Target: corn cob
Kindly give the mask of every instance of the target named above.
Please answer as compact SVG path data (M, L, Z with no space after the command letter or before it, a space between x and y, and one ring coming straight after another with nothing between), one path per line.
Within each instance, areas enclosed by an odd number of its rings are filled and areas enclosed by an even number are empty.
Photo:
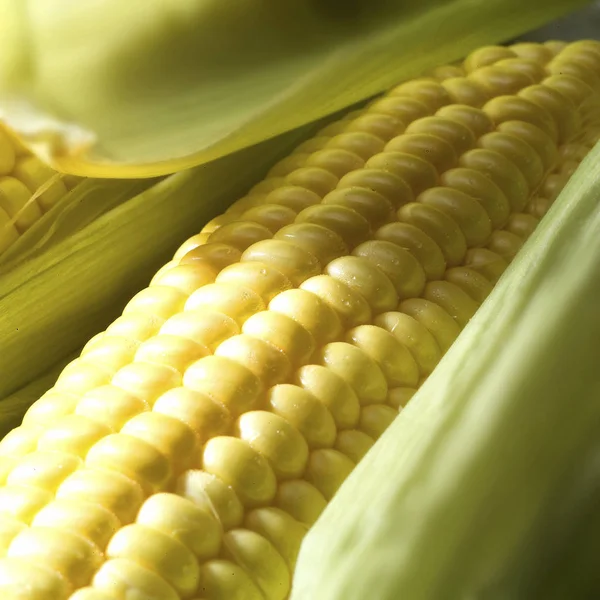
M76 185L80 178L58 174L32 154L7 130L0 128L0 255L58 202L66 195L67 191Z
M0 588L4 598L95 600L135 597L170 599L287 598L300 541L344 480L436 366L551 205L575 167L599 137L600 44L581 42L482 48L458 64L401 85L363 109L327 127L272 168L266 179L186 242L108 329L92 339L51 389L27 412L22 425L0 442L3 487L0 491Z

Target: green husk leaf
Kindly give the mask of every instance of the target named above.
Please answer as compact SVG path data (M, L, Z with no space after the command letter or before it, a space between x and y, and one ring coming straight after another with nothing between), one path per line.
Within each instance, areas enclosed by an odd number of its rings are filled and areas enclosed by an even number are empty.
M456 598L516 599L553 597L548 590L569 589L557 572L550 586L542 584L573 532L581 529L584 516L597 514L598 474L597 451L600 434L600 308L600 145L588 156L500 282L415 397L348 478L301 546L292 600L361 600L365 598L425 600ZM565 569L564 576L591 583L590 569L597 571L597 562L580 556L579 569Z
M116 317L133 294L147 284L156 270L167 262L180 243L200 230L205 223L245 193L249 187L262 178L269 167L324 123L319 123L302 128L205 165L170 176L148 187L143 181L136 183L149 188L80 226L88 217L88 199L93 210L95 200L101 201L95 190L109 189L101 186L135 185L135 182L84 182L80 191L82 202L72 204L72 211L64 220L64 234L46 247L40 247L24 260L0 264L0 401L34 381L61 359L72 353ZM23 414L28 405L18 402ZM88 188L89 196L82 192Z
M80 182L24 233L5 251L0 254L0 276L16 268L20 264L49 250L53 246L73 235L113 208L127 201L156 183L157 179L125 180L85 179Z
M585 4L585 0L368 0L341 2L334 0L241 0L233 3L220 0L105 0L101 2L73 2L69 0L0 0L0 116L47 162L60 171L91 177L136 177L157 176L206 162L312 121L378 93L433 66L461 58L473 48L511 38Z

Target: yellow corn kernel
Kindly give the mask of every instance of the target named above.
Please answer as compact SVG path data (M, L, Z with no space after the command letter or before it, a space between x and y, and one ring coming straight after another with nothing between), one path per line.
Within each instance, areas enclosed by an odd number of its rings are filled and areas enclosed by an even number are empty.
M13 429L0 440L0 456L4 456L16 458L29 453L36 449L39 438L44 431L43 425L40 424L36 425L22 425Z
M348 383L355 392L362 405L382 402L387 394L387 383L383 373L375 361L359 347L343 342L333 342L323 347L319 355L319 362L332 372L338 375Z
M465 267L455 267L445 272L445 280L455 285L461 289L476 302L481 304L493 289L491 282L481 274L471 268Z
M442 276L446 268L446 260L440 248L431 237L417 227L408 223L396 222L382 226L375 234L376 239L392 243L400 249L404 249L414 257L420 265L427 279L436 279ZM372 243L370 246L359 246L354 252L360 252L366 248L372 247ZM407 296L406 292L402 293L398 287L397 289L403 297ZM403 284L404 278L397 283Z
M360 431L364 432L373 439L378 439L391 423L397 415L397 411L390 407L384 404L374 404L362 408L358 427Z
M426 133L408 133L396 137L389 141L385 148L385 152L401 152L416 156L430 163L441 173L454 166L458 159L453 146L442 138Z
M285 418L267 411L251 411L241 416L238 420L236 428L236 435L268 460L277 478L281 480L294 478L302 475L308 458L309 448L303 436Z
M277 348L262 339L245 334L241 334L223 342L216 351L215 358L226 358L246 367L267 387L283 382L287 379L291 371L291 364L286 355Z
M334 419L337 427L342 429L354 426L358 421L360 409L359 400L351 386L340 376L320 365L308 365L298 370L296 374L296 381L303 388L312 394L328 408Z
M141 343L135 354L134 359L137 362L143 362L169 366L175 369L181 373L185 371L190 364L198 360L209 353L208 349L194 341L190 339L167 334L159 334Z
M544 166L541 158L529 144L515 136L504 132L497 131L485 135L480 138L477 143L480 148L493 151L502 154L516 165L521 171L527 182L529 189L534 189L540 182L544 175Z
M240 526L243 522L244 508L235 491L217 476L200 470L188 470L177 481L175 490L177 494L192 501L201 508L210 511L225 530Z
M28 600L67 600L72 590L65 578L43 565L34 565L25 560L17 558L6 558L0 561L0 595L8 600L16 600L24 597L22 590L26 590Z
M486 277L490 282L495 283L500 277L509 264L503 257L496 253L485 248L476 248L469 250L465 259L465 265L477 271Z
M113 513L120 522L124 524L132 521L138 509L142 502L143 494L141 486L133 480L122 474L114 471L95 469L80 469L67 478L58 489L56 495L57 500L91 502L103 507Z
M5 557L12 540L22 531L26 529L26 525L22 522L12 517L2 513L0 516L0 557Z
M366 162L366 167L385 170L390 172L405 180L409 184L414 195L418 195L422 191L436 184L438 180L438 172L431 163L417 156L404 152L388 150L372 157Z
M437 282L429 282L426 287L423 295L424 299L436 304L443 308L457 323L463 329L475 313L479 305L467 294L459 287L447 281L439 281Z
M493 130L495 124L492 118L484 110L461 104L455 104L446 106L437 111L436 116L454 121L468 128L472 133L476 139Z
M398 302L398 293L387 275L370 261L360 256L345 256L334 260L327 265L325 272L332 278L344 284L367 300L373 315L393 308Z
M256 262L235 263L220 272L217 278L217 283L226 283L251 289L260 296L266 305L271 299L281 292L292 287L291 282L280 272L266 264Z
M402 207L398 212L398 217L400 221L410 224L420 229L430 236L440 248L448 266L458 266L464 258L467 248L465 237L456 223L443 212L436 208L420 203L411 203Z
M355 430L345 430L339 432L335 442L334 448L346 456L355 463L358 463L373 445L375 440L363 431ZM371 405L376 407L381 405ZM363 419L361 410L361 420ZM397 414L396 410L393 414Z
M403 83L391 89L389 93L390 97L399 96L404 96L417 99L432 110L435 110L446 104L451 103L451 99L439 82L431 79L422 78Z
M389 386L415 386L419 379L419 367L409 350L394 336L380 327L372 325L363 325L348 331L346 335L346 341L358 347L377 363L386 379Z
M129 598L148 598L154 600L180 600L180 596L174 588L155 572L128 559L113 559L105 562L96 573L92 581L93 588L109 594L110 598L117 600L129 600Z
M112 536L120 527L120 523L115 514L101 505L79 500L69 499L57 499L40 510L32 522L33 528L54 528L54 530L63 530L84 538L103 551Z
M172 537L156 529L136 523L120 528L110 541L106 551L107 559L131 561L147 569L168 583L183 597L190 597L199 586L200 568L197 559L187 547Z
M127 338L139 342L149 338L156 334L165 321L161 318L147 313L129 313L118 318L107 328L106 333Z
M135 313L146 313L164 319L182 311L187 299L187 295L174 287L154 285L143 290L134 296L124 309L122 314Z
M302 434L309 448L329 447L333 445L336 433L336 424L328 408L312 394L303 388L288 384L281 384L271 388L268 392L267 399L269 406L269 410L285 419Z
M375 325L388 331L411 352L419 368L422 375L430 374L441 359L442 353L436 339L425 325L410 315L403 312L389 312L378 316L374 321Z
M507 231L525 240L531 235L539 223L538 219L531 215L522 213L516 213L511 215L506 226L506 231Z
M402 205L413 200L414 196L410 187L405 181L398 176L382 169L368 168L364 168L349 173L340 179L336 189L341 190L348 188L355 188L368 189L378 193L389 201L395 209ZM421 120L414 123L413 125L420 122Z
M225 407L206 395L184 387L177 387L168 391L159 398L154 405L153 412L177 419L188 426L196 436L199 442L203 443L212 437L228 433L232 425L231 415Z
M394 243L390 243L384 240L371 240L361 244L354 249L352 254L363 260L363 265L369 262L385 274L394 287L396 293L392 295L389 290L386 297L388 301L385 303L371 299L372 314L376 314L392 308L401 299L418 295L422 292L426 279L425 272L418 260L408 251ZM354 284L355 288L366 297L367 295L361 286ZM357 273L357 278L360 274L361 279L365 281L366 277L363 273Z
M319 275L304 282L300 289L309 292L329 305L337 314L341 320L344 327L349 327L369 322L371 316L371 309L369 304L362 294L354 290L342 282L328 275Z
M8 557L25 560L33 564L40 563L63 577L74 588L80 587L86 583L100 566L102 562L102 555L98 548L84 538L65 530L52 527L37 527L33 526L19 533L12 542L8 550Z
M412 397L416 392L416 388L395 388L390 390L388 395L388 399L387 401L389 405L399 410L399 411L406 406Z
M355 466L355 463L340 452L332 448L314 450L310 455L305 476L306 480L314 485L329 502L337 490Z
M355 211L349 208L342 206L320 204L308 208L299 213L296 220L297 223L311 223L325 227L331 230L338 235L349 248L354 246L368 238L370 233L370 224L365 218Z
M241 252L253 244L265 239L272 237L272 233L269 228L262 224L263 221L271 222L273 216L272 211L266 215L252 215L247 211L241 218L248 219L244 221L234 221L219 228L209 236L210 242L218 242L227 244L235 247ZM192 287L191 292L201 286L199 285ZM254 221L250 219L254 216ZM188 265L179 265L182 266L190 266ZM271 219L267 218L271 215Z
M492 97L504 94L514 94L523 88L533 83L533 79L529 74L502 64L503 61L499 61L494 64L480 68L469 74L469 79L477 83Z
M88 418L96 423L104 425L113 431L118 431L132 417L149 408L149 404L143 400L113 385L107 385L98 387L86 393L76 404L75 414Z
M322 203L324 205L330 205L343 206L355 211L365 218L370 224L373 229L394 219L394 207L391 201L378 192L365 187L353 186L334 190L324 197Z
M297 213L289 208L276 204L263 204L252 208L241 215L240 218L244 224L257 224L264 228L260 236L254 236L260 238L251 241L257 243L262 240L270 237L269 233L273 233L277 231L282 227L293 222ZM226 237L224 230L228 232L243 228L236 226L228 229L222 228L216 233L211 235L210 241L218 241L221 237L224 242ZM246 244L246 243L230 235L236 243L234 245L242 251L252 244Z
M180 420L158 412L153 411L139 414L128 421L121 429L121 433L141 440L152 446L167 458L173 470L178 473L189 467L198 448L197 439L192 429Z
M259 534L269 540L286 562L290 572L293 572L302 540L307 531L307 526L299 522L282 510L272 507L256 509L248 513L244 523L246 528Z
M111 433L111 429L104 424L84 416L76 414L71 414L56 420L41 434L37 445L39 450L60 452L74 455L84 458L91 446L103 437Z
M241 326L248 317L265 308L262 299L250 289L223 283L215 283L206 285L200 288L190 296L185 305L185 311L200 310L215 310L228 316Z
M64 369L54 385L54 390L59 391L63 390L68 393L81 395L97 386L109 383L112 374L111 370L105 366L86 361L84 358L78 358L73 361Z
M76 456L62 452L54 452L38 450L21 458L12 470L7 479L9 485L25 486L38 488L53 493L64 479L82 465L82 460Z
M289 569L282 556L268 540L256 532L246 529L233 529L223 535L223 557L241 566L248 574L262 592L266 600L284 600L288 595L291 585L291 579Z
M223 341L232 335L239 333L239 327L232 318L222 313L203 309L199 310L187 310L172 317L165 322L160 329L161 334L175 335L190 339L207 348L212 352Z
M134 436L121 433L109 435L101 440L91 448L86 457L85 462L86 466L92 469L98 469L114 471L127 476L138 483L144 488L157 491L163 487L172 474L170 466L165 456L158 451L154 446Z
M353 132L347 131L332 137L326 145L327 148L338 148L353 152L365 161L371 156L382 150L384 145L383 140L373 134L359 131Z
M508 199L500 188L490 179L483 173L475 169L461 168L457 168L448 171L442 175L441 180L442 185L459 191L477 200L486 211L494 229L498 228L504 225L509 217L511 208Z
M491 237L487 247L492 251L509 260L513 259L521 248L523 244L523 240L518 236L508 231L496 231Z
M483 110L493 121L497 125L507 121L519 120L527 122L539 128L552 138L555 143L558 139L558 132L556 123L549 112L540 106L524 98L506 95L494 98L484 105Z
M372 114L366 113L360 115L345 126L344 130L348 132L360 131L374 135L382 140L386 141L395 136L400 134L405 128L404 123L399 119L387 114Z
M260 589L253 581L243 568L230 561L224 560L212 560L205 563L202 568L200 593L210 600L229 600L233 598L248 600L264 600L265 596Z
M237 438L221 436L210 439L204 449L202 463L205 471L218 477L233 488L244 506L252 507L270 502L276 494L276 480L274 472L266 459L246 442Z
M460 332L460 328L456 321L441 307L436 302L423 299L410 299L402 303L399 307L400 310L412 317L424 325L431 333L434 337L442 353L446 352L458 336Z
M274 502L277 507L293 517L296 520L309 526L314 523L326 507L327 501L323 494L313 485L307 481L300 479L283 482L278 487L277 494Z
M189 263L187 264L180 264L173 266L161 273L156 275L151 281L151 285L155 285L175 288L186 295L190 294L201 286L214 282L215 278L217 274L215 270L206 264L199 263L195 264Z
M442 85L450 97L453 103L462 105L466 105L474 107L481 107L490 97L490 93L488 89L480 83L470 78L460 75L443 80Z
M513 211L521 210L526 205L529 192L527 181L522 173L514 163L498 152L484 149L474 149L462 155L459 163L463 167L479 171L491 179L504 193L509 200Z
M181 374L175 369L167 365L161 365L145 362L133 362L123 367L116 372L111 381L111 384L137 397L151 405L163 392L181 384Z
M306 166L313 166L323 168L339 178L351 171L359 169L363 166L364 161L359 155L354 152L339 148L325 148L310 155L306 162Z
M187 547L198 559L203 560L216 557L221 547L222 528L214 514L204 505L198 505L189 499L170 493L159 493L149 498L142 506L136 518L136 523L151 529L159 531Z
M12 517L17 520L29 525L33 519L42 507L51 501L52 497L52 492L42 488L11 484L5 484L0 490L0 514Z
M140 344L137 340L115 335L104 333L94 338L86 345L82 351L82 357L85 357L86 362L101 365L111 372L115 372L131 362Z
M185 374L183 382L185 387L205 394L228 409L232 415L237 415L254 408L260 400L259 396L263 390L262 384L258 377L247 367L240 364L229 358L222 356L208 356L190 365ZM222 375L226 373L226 378Z
M444 213L456 222L464 236L467 246L471 247L483 245L490 238L492 231L491 221L486 211L478 201L458 190L448 187L435 187L427 190L418 196L417 201L435 208Z
M327 170L319 167L302 167L295 170L284 178L283 182L288 185L295 185L305 187L319 196L322 197L335 188L338 178ZM326 146L334 147L356 151L354 148L345 148L341 145L331 146L331 140Z
M552 57L550 50L541 44L526 42L521 42L510 46L510 50L520 57L535 61L536 62L541 65L545 65Z
M386 114L397 118L406 125L417 119L431 114L431 109L424 103L412 98L400 96L394 97L385 97L375 101L368 108L369 113L380 114Z
M463 67L467 72L471 72L486 66L497 62L503 59L515 57L515 52L510 48L502 46L485 46L470 53L463 63Z

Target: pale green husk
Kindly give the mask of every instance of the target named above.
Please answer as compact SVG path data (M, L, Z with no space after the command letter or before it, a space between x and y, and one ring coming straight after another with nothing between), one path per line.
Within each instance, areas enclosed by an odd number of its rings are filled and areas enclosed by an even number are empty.
M506 40L587 3L583 0L350 0L341 3L336 0L114 0L75 2L70 0L0 0L0 116L24 138L42 158L59 170L92 177L145 177L169 173L214 159L312 121L371 96L404 79L423 73L427 68L455 60L483 44Z
M599 546L586 533L586 521L598 532L600 400L600 147L593 149L500 282L416 396L348 478L306 538L299 557L292 600L416 600L568 598L598 597L598 587L593 595L570 595L580 586L598 579L588 551ZM580 562L574 564L563 550L575 547ZM580 534L580 545L571 538ZM552 571L557 563L563 570Z

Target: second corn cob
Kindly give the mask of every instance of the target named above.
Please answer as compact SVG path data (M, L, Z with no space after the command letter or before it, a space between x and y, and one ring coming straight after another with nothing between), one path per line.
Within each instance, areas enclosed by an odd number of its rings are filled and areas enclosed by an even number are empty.
M81 178L60 175L47 166L31 153L13 136L6 129L0 128L0 255L58 202Z
M569 46L557 44L483 48L460 65L435 71L431 77L403 84L359 113L330 126L274 167L266 180L186 243L106 331L92 339L47 394L31 407L22 424L0 443L4 485L0 490L0 588L6 598L119 599L130 593L159 598L286 598L301 539L348 474L432 370L476 310L598 136L598 85L600 48L583 41Z

